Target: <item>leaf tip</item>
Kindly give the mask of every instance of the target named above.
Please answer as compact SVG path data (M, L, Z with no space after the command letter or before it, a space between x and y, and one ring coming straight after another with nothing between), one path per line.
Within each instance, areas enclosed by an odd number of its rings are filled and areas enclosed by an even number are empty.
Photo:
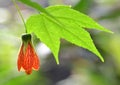
M115 33L110 30L106 29L105 32L112 33L112 34Z
M97 51L97 53L95 53L98 58L99 58L101 62L104 62L104 59L101 54Z
M56 55L53 53L55 61L56 61L57 65L59 65L59 61L58 54Z
M104 62L104 60L105 59L101 58L101 61Z
M101 55L100 53L98 56L102 63L103 61L104 63L104 59Z
M57 65L59 65L59 61L55 63L57 63Z
M59 59L58 58L54 59L56 60L57 65L59 65Z

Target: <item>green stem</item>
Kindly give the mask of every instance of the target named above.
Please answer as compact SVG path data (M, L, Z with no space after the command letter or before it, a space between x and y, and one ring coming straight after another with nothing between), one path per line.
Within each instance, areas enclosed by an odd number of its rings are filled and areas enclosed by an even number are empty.
M47 11L46 10L45 8L44 8L39 4L30 0L17 0L19 1L33 8L34 8L39 11L53 18L55 17L53 16Z
M25 31L27 34L27 28L22 14L18 5L17 5L15 0L12 0L12 1L18 12L18 13L20 16L25 27Z

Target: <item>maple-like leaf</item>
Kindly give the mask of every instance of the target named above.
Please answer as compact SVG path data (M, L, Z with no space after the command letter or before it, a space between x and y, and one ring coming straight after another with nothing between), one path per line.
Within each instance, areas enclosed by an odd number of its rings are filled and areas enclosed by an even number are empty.
M93 19L86 15L77 11L72 9L70 6L58 5L56 6L52 6L45 8L47 9L42 9L41 13L39 14L35 14L30 17L29 18L26 23L28 33L33 33L44 43L50 48L55 57L57 64L59 64L58 54L59 52L60 43L60 39L62 38L76 45L84 48L87 49L95 54L103 61L104 61L103 57L100 54L96 48L92 40L90 35L84 28L96 29L99 30L107 32L111 32L100 25L93 20ZM39 6L38 4L34 5L35 6L31 5L32 1L31 3L22 2L40 11ZM19 0L22 1L24 0ZM33 4L35 4L34 2Z

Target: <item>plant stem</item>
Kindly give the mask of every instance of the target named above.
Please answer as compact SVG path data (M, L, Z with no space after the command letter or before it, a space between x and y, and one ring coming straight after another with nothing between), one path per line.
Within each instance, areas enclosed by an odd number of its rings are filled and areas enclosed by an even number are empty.
M12 0L13 3L18 12L18 13L20 16L25 27L25 31L27 34L27 28L22 14L18 5L17 5L15 0Z

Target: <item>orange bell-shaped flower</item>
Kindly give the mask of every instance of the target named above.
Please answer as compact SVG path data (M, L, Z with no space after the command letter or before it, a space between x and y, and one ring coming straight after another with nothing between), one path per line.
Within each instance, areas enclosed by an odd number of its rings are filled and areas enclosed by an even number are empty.
M34 50L31 40L31 34L26 34L22 36L22 44L18 57L17 65L18 67L18 71L24 70L26 73L27 74L31 74L32 72L32 68L34 70L38 70L39 68L39 59L37 55Z

